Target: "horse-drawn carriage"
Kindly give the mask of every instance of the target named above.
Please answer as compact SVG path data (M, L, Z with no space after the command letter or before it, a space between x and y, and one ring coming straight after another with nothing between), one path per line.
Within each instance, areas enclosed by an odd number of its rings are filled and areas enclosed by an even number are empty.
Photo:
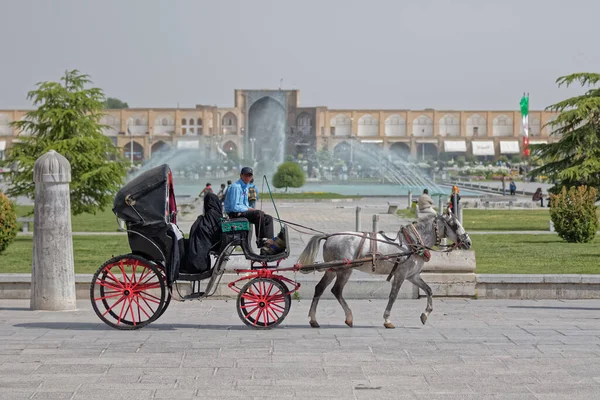
M422 289L427 295L427 308L420 318L424 324L432 308L432 291L420 277L421 268L433 246L439 244L442 238L449 238L455 243L444 251L471 247L470 239L456 218L450 212L400 228L395 238L391 238L382 233L349 232L317 235L311 239L293 267L279 268L280 262L289 256L290 247L286 224L282 226L286 243L284 252L273 255L259 255L252 250L250 224L246 218L220 219L220 239L210 249L210 253L216 260L214 267L198 273L186 273L181 267L191 249L177 225L177 207L174 194L172 173L166 164L144 172L121 189L115 197L113 211L126 225L131 253L114 257L102 265L93 277L90 289L92 306L98 317L111 327L127 330L138 329L158 319L167 309L172 299L181 301L206 298L214 294L235 248L239 248L250 264L250 268L234 269L242 277L229 283L229 287L238 293L236 306L239 317L249 327L265 330L279 325L286 318L291 306L291 294L301 287L299 283L280 274L284 272L326 271L317 286L309 314L311 326L318 327L315 317L317 303L325 288L335 279L332 291L344 309L348 326L352 326L352 314L342 295L343 288L354 268L373 274L388 275L388 281L393 279L389 302L384 313L385 327L394 328L389 319L390 311L403 281L408 280ZM192 293L182 296L177 283L184 281L191 282ZM322 239L324 262L314 263Z
M280 262L289 256L289 244L283 253L272 255L259 255L252 250L249 220L242 218L221 220L221 241L210 250L216 259L214 267L200 273L184 273L181 268L186 258L187 242L177 225L177 211L172 174L167 164L146 171L123 187L115 196L113 212L125 222L131 253L114 257L104 263L94 275L91 285L90 294L94 311L109 326L119 329L138 329L156 320L165 312L173 298L180 300L201 299L214 294L234 249L241 248L245 258L250 261L250 268L235 271L245 275L228 285L239 293L236 305L239 316L246 325L256 328L271 328L281 323L289 311L291 304L291 295L300 285L274 271ZM185 296L180 295L177 283L183 281L191 282L192 293ZM292 290L287 286L286 282L292 285ZM201 284L206 282L202 291ZM245 283L239 288L238 283Z

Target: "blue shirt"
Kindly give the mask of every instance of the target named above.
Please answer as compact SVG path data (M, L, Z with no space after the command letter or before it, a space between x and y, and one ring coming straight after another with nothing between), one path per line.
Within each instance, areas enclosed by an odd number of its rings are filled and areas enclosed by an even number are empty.
M242 179L241 179L230 185L227 191L224 206L226 213L237 212L244 212L249 209L248 198L248 185L244 183Z

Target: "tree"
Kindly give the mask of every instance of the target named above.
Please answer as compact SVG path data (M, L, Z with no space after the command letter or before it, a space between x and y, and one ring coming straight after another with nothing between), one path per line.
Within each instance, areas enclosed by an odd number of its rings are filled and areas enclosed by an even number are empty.
M560 182L551 189L551 193L560 193L562 187L591 186L600 189L600 88L594 86L582 95L569 98L546 108L546 110L560 112L557 118L548 124L553 130L553 135L563 135L559 142L548 144L531 146L533 156L543 162L541 166L532 171L532 175L547 175L551 181ZM579 83L582 87L597 85L600 80L600 74L586 73L577 73L557 78L558 87Z
M105 100L104 104L104 108L109 109L118 109L129 108L128 103L120 100L116 98L109 97Z
M103 125L99 123L102 113L104 101L102 90L98 88L84 88L91 82L88 76L74 70L65 73L60 82L43 82L36 85L37 89L29 92L27 97L38 108L27 113L24 119L10 124L15 128L28 133L19 137L21 141L15 144L8 150L8 163L15 163L16 167L11 169L11 183L6 193L11 197L26 196L30 198L34 197L33 169L36 159L50 150L55 150L67 158L71 165L71 205L73 214L88 213L95 213L98 209L103 210L112 203L113 194L119 189L123 182L127 168L119 151L102 132Z
M0 191L0 254L4 251L17 235L17 219L14 206L4 194Z
M563 240L573 243L587 243L594 239L598 226L598 220L595 203L597 194L597 190L592 187L580 186L576 188L571 186L568 191L564 185L561 191L557 195L551 194L551 202L550 215L556 231Z
M294 162L284 162L278 167L276 172L273 177L273 183L274 187L279 188L285 188L287 193L288 187L298 188L303 186L305 182L305 175L303 170L301 166Z

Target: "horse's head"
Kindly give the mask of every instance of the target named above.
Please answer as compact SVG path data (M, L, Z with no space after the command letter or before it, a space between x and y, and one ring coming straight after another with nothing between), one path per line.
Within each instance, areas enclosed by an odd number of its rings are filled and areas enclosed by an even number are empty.
M448 208L444 213L438 216L435 221L438 233L440 238L449 238L454 242L456 247L467 250L471 247L472 243L470 238L457 218Z

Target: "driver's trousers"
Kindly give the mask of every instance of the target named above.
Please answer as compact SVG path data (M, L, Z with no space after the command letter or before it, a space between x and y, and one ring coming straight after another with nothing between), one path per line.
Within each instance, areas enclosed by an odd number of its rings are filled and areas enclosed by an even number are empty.
M231 218L246 218L249 222L253 223L255 227L255 231L257 239L271 239L274 237L273 218L269 215L260 210L249 210L244 212L232 212L227 215Z

